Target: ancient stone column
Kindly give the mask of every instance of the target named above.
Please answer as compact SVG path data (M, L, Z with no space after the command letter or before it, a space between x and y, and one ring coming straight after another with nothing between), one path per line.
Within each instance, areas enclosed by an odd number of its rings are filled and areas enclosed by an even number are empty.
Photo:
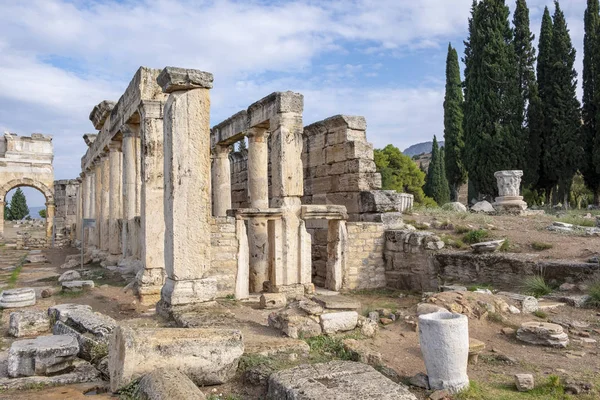
M81 174L80 172L79 185L77 191L77 200L76 223L76 228L75 236L77 240L82 241L83 239L82 233L83 215L84 212L83 207L84 207L83 202L85 194L85 187L86 175L83 171Z
M204 278L211 265L211 241L210 160L210 103L209 90L212 86L213 77L210 73L194 70L166 67L156 79L165 93L171 93L164 107L164 143L165 163L164 167L165 187L165 264L167 278L161 292L161 300L166 307L212 300L217 294L217 281L213 278Z
M102 223L102 217L101 213L102 207L102 168L101 155L94 162L94 167L95 171L94 176L94 190L93 188L94 196L93 213L93 217L95 220L95 228L93 228L93 243L97 249L101 249L100 243L101 239Z
M100 232L100 249L104 251L109 251L109 226L110 204L110 162L108 153L102 153L100 171L101 179L100 207L99 218L101 227Z
M227 209L231 209L231 176L229 156L230 150L230 146L226 146L216 145L213 150L212 161L212 184L213 206L213 216L226 216Z
M523 171L519 170L509 170L505 171L498 171L493 175L496 177L497 181L499 196L495 200L494 207L499 211L522 211L527 209L527 204L523 201L523 197L519 195L520 189L521 179L523 175Z
M137 181L136 140L139 135L140 128L139 124L127 124L122 128L123 132L122 149L123 159L122 178L123 182L122 193L123 213L122 242L122 256L125 258L132 256L132 241L136 239L132 237L133 231L134 219L136 215L137 187Z
M121 142L114 141L109 144L109 227L109 253L115 255L121 253L120 245L121 237L119 227L119 220L122 216L121 208L122 198L122 187L121 183L122 175L122 163Z
M46 234L47 246L51 246L52 242L53 228L55 212L55 206L53 201L48 201L46 204Z
M140 210L141 225L138 239L141 247L141 259L144 270L137 284L137 293L141 300L146 303L158 301L165 275L164 264L164 233L165 229L164 216L164 192L163 115L163 103L159 101L143 100L140 105L139 110L141 120L140 127L141 146L142 150L140 178L141 183Z
M250 207L253 208L265 209L269 207L268 189L268 134L266 129L262 128L252 128L248 133L248 190ZM248 221L248 240L250 252L250 269L249 273L250 281L250 292L256 293L263 291L263 286L264 282L269 280L268 275L269 262L268 239L268 231L267 220L263 218L253 218Z

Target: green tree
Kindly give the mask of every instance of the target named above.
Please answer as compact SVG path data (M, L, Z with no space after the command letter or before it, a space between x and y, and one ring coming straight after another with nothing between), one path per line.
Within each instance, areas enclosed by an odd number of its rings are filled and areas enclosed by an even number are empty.
M545 196L545 203L550 205L552 188L557 184L557 181L545 172L549 169L546 164L547 158L544 156L548 143L547 135L550 130L549 118L545 118L549 113L550 90L553 84L551 76L553 24L549 9L545 7L542 19L538 53L537 70L537 79L539 91L539 96L541 108L540 113L541 122L539 124L540 134L539 138L540 152L540 165L537 183L535 186L538 192L544 192Z
M518 79L521 96L523 103L523 137L527 139L527 155L522 164L524 168L524 180L526 184L532 185L536 184L539 176L541 151L540 140L543 117L535 73L535 66L536 56L533 42L535 38L530 29L529 11L526 0L517 0L513 18L514 32L514 44Z
M444 136L445 144L444 148L445 164L444 162L446 176L450 189L450 198L457 202L459 187L467 182L467 173L463 161L464 142L463 125L463 97L457 51L449 43L446 65L446 81L444 107Z
M400 192L413 194L415 203L421 205L432 205L433 201L425 196L423 190L423 186L425 182L425 175L411 158L405 155L396 147L390 144L383 149L375 149L374 153L375 163L378 171L382 177L382 188L385 190L395 190Z
M12 220L10 212L10 208L9 205L5 205L4 210L4 220Z
M580 104L576 96L577 74L574 65L576 54L571 41L565 18L558 1L555 1L555 11L553 18L552 48L549 72L552 85L548 88L547 111L544 115L550 129L546 132L543 157L545 169L544 174L550 179L558 183L563 205L568 206L568 198L573 177L577 171L584 153L580 142L581 136L581 119Z
M25 196L22 191L21 188L17 188L15 192L12 197L10 204L10 213L11 219L18 220L25 218L29 213L29 209L28 209Z
M522 168L526 141L523 130L523 100L520 92L513 41L513 31L508 20L509 10L504 0L483 0L473 6L473 12L469 25L469 37L465 46L465 105L464 109L465 161L470 181L478 193L487 196L493 196L498 192L494 173L499 170Z
M46 211L47 210L43 209L38 212L38 213L40 217L45 219L47 216Z
M442 205L450 201L449 185L445 173L443 149L440 152L436 136L433 137L432 156L428 171L424 188L424 191L427 196L433 198L438 205Z
M598 0L588 0L584 20L584 28L585 32L584 39L583 77L582 118L583 122L582 133L583 146L585 154L581 170L586 184L594 195L594 203L600 206L600 157L594 157L595 152L600 151L600 35L600 5Z

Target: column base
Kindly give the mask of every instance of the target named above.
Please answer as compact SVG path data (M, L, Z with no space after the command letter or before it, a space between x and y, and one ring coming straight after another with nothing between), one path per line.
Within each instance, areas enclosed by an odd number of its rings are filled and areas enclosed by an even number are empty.
M522 196L504 196L502 197L497 197L493 205L496 210L502 212L507 212L522 211L527 209L527 203L524 201Z
M190 280L175 281L168 277L161 291L161 302L169 306L176 306L190 304L200 303L214 300L217 295L217 280L214 278L206 278Z
M150 304L158 302L161 297L161 290L163 286L165 278L165 273L164 269L157 268L155 269L143 269L138 272L136 276L135 294L136 294L142 304Z

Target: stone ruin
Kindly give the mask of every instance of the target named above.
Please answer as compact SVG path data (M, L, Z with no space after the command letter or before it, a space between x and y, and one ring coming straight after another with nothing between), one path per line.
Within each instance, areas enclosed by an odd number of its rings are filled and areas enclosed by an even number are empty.
M375 169L372 146L366 139L366 120L362 117L338 115L305 127L302 120L304 101L302 94L290 92L274 92L211 128L209 124L212 75L201 71L167 67L163 71L141 67L118 102L102 101L91 111L90 119L98 132L84 135L88 149L82 160L74 236L106 263L136 270L135 288L144 301L160 301L166 308L211 300L216 297L234 294L237 299L245 299L252 293L265 292L305 294L314 292L316 286L332 290L386 287L386 264L384 258L384 231L401 224L401 212L412 207L413 195L381 190L381 178ZM248 140L248 150L233 151L234 143ZM81 228L84 219L95 219L95 226Z

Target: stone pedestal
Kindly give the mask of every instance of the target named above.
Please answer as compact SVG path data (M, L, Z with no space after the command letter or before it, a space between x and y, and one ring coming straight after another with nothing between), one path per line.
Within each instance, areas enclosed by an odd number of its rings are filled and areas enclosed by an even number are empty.
M167 278L161 292L161 301L168 307L214 300L217 290L217 280L212 278L204 278L211 266L211 209L210 186L211 182L210 157L210 103L209 90L212 86L212 74L195 70L167 67L158 76L157 81L165 93L171 93L164 107L164 202L165 238L164 261Z
M523 197L519 195L520 189L521 178L523 175L523 171L519 170L510 170L506 171L499 171L494 174L497 180L499 196L495 200L494 206L497 211L522 211L527 209L527 204L523 201Z

